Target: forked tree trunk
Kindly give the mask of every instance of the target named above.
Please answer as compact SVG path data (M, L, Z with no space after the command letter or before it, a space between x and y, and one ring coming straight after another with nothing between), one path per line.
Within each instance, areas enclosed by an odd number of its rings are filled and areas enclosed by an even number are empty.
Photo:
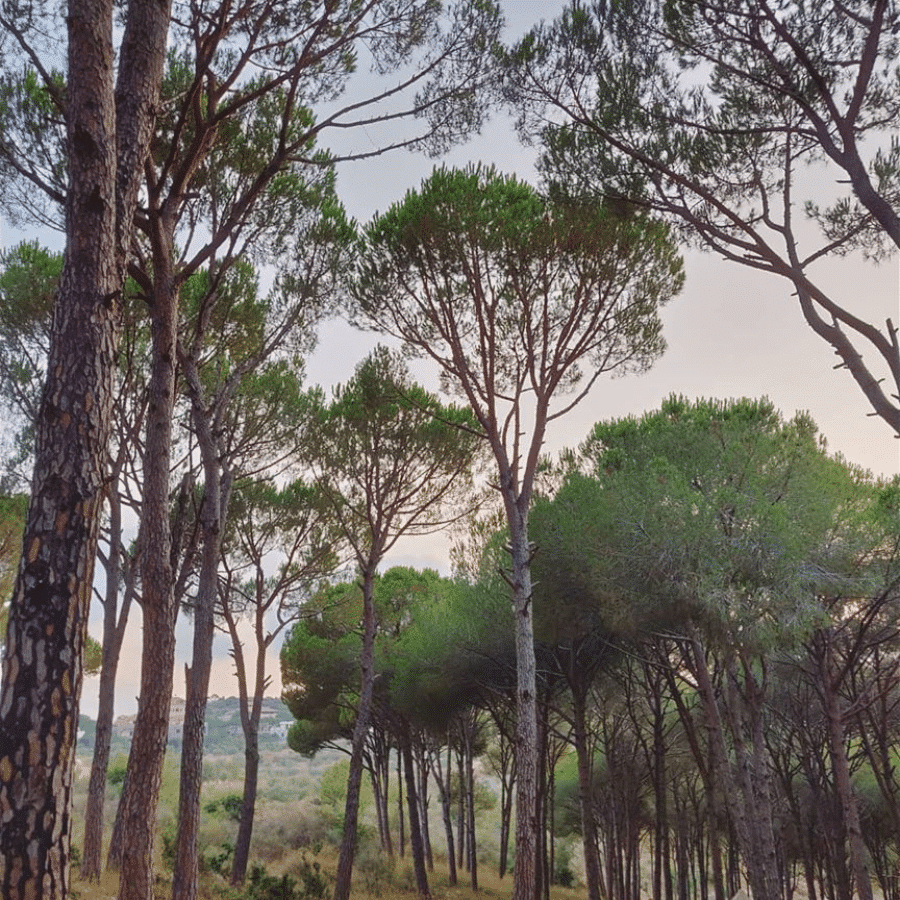
M853 789L845 744L846 740L843 705L832 676L836 668L833 658L833 652L830 635L826 634L821 680L824 710L828 727L829 751L836 791L840 806L842 822L848 846L850 863L854 878L856 895L862 900L872 900L873 896L871 877L867 863L867 853L863 837L857 801Z
M451 803L451 783L452 761L450 743L448 738L446 774L441 759L440 748L436 749L433 755L434 759L433 768L440 798L443 824L447 849L448 877L448 883L450 887L455 887L457 883L456 854L452 820Z

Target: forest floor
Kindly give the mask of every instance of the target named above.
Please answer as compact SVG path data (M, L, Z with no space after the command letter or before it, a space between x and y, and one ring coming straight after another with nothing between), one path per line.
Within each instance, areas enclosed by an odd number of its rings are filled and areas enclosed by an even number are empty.
M242 787L243 759L238 755L208 756L205 761L200 842L202 861L198 900L313 900L316 894L303 891L304 875L322 890L322 897L332 897L347 768L347 756L337 751L308 760L287 749L263 753L250 866L260 866L258 888L231 889L221 872L229 872L229 850L238 828L231 811ZM497 875L499 815L487 788L478 818L479 844L478 892L471 890L468 872L460 871L457 886L449 887L447 862L438 850L444 834L437 821L432 825L432 839L435 845L435 867L428 877L433 900L479 900L512 897L512 875L500 879ZM378 849L371 794L362 798L360 846L354 865L354 887L350 900L413 900L417 897L411 858L407 855L390 857ZM178 753L169 750L161 789L157 851L157 900L168 900L171 894L171 852L175 835L178 782ZM119 877L108 872L98 884L80 881L77 865L73 867L73 900L116 900ZM80 849L90 759L77 767L74 847ZM104 827L109 836L120 789L114 783L109 788ZM584 888L551 888L551 900L582 900L586 895ZM286 875L296 889L288 894L273 882ZM124 759L112 761L111 771L124 767Z
M479 876L479 887L477 892L467 885L448 887L446 866L436 861L435 871L429 874L431 897L436 900L506 900L512 896L512 879L509 875L501 881L494 873ZM350 900L419 900L416 891L402 884L407 875L401 872L377 885L367 884L359 876L355 877ZM73 878L73 900L116 900L119 878L106 874L99 884L79 881L77 874ZM229 888L225 880L205 874L200 880L198 900L242 900L252 895ZM569 889L555 886L550 889L551 900L584 900L587 892L582 888ZM171 893L171 877L169 872L158 876L157 900L168 900ZM329 879L325 897L329 900L333 894L333 880ZM266 900L277 895L266 893L259 897ZM332 872L337 862L336 855L329 866ZM289 872L291 867L288 863L285 867ZM412 878L411 865L408 877ZM297 893L298 900L304 895ZM273 872L282 867L273 867Z

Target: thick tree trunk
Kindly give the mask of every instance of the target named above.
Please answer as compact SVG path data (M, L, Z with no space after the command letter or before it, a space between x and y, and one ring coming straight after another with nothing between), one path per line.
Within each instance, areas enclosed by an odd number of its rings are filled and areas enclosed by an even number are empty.
M374 689L374 648L377 624L374 603L374 565L363 573L362 583L363 599L363 640L360 660L361 672L361 682L360 699L352 739L350 765L345 805L344 830L340 848L335 887L334 900L348 900L351 888L353 863L356 849L359 801L363 770L363 753L369 725Z
M47 372L37 425L34 472L20 565L10 608L0 703L0 850L4 859L1 893L4 900L62 898L68 895L71 828L71 790L85 639L105 482L104 473L110 431L119 313L115 237L116 152L113 81L112 10L111 0L86 0L70 4L67 18L69 42L67 103L68 158L70 187L66 212L67 243L53 320Z

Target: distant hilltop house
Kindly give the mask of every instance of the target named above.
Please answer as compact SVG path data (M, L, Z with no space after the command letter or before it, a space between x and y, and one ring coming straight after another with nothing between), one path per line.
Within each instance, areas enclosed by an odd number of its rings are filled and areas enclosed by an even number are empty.
M168 741L181 740L185 715L185 700L178 697L172 697L170 705L169 725L168 734ZM129 739L133 736L137 715L122 715L117 718L113 725L113 734L118 737Z

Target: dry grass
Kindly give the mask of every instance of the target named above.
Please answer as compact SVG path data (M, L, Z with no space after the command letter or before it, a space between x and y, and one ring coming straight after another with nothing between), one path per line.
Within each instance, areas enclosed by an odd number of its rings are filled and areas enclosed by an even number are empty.
M414 888L411 862L408 858L385 862L381 874L374 876L371 867L367 869L364 858L355 870L351 900L419 900ZM485 900L490 897L504 900L512 896L512 880L510 876L500 881L495 872L483 871L479 872L479 890L474 892L468 884L449 887L446 866L436 861L435 871L428 876L433 900ZM115 900L118 886L118 877L107 873L99 883L89 884L73 879L74 896L83 900ZM238 900L239 894L230 890L223 878L207 875L201 879L199 900ZM294 851L267 865L268 872L278 875L296 872L303 851ZM553 887L550 892L551 900L582 900L586 895L584 889L569 889ZM326 872L333 873L337 863L336 850L323 850L317 858ZM157 898L168 900L172 888L167 874L159 878Z
M309 762L289 751L264 753L251 862L261 863L269 874L298 876L305 860L318 862L329 883L328 897L332 895L333 875L337 867L338 807L320 793L322 776L343 756ZM417 900L411 858L387 859L377 848L371 801L365 803L361 826L361 845L354 867L354 887L350 900ZM512 878L498 879L496 872L496 850L490 837L496 830L496 809L483 814L481 850L484 856L479 868L479 889L476 893L468 885L468 874L460 871L458 887L449 887L447 866L439 857L429 878L433 900L479 900L512 897ZM171 872L162 858L162 835L174 836L177 795L177 755L170 754L164 773L157 846L157 900L168 900L171 895ZM203 804L240 791L241 762L233 757L210 757L205 763ZM220 852L223 844L233 842L237 824L222 813L201 815L201 854L207 858ZM73 900L116 900L119 876L108 872L97 884L80 881L77 866L73 873ZM243 893L232 890L222 876L209 871L202 873L198 900L243 900ZM84 806L89 762L79 770L76 787L74 847L81 848ZM551 900L582 900L586 895L584 889L571 889L551 888ZM115 812L116 792L111 790L106 812L107 841ZM437 822L433 834L440 835Z

